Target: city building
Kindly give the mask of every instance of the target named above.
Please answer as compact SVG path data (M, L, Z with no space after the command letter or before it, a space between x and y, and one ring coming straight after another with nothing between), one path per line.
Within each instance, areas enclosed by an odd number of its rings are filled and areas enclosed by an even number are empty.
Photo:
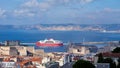
M115 50L116 46L105 46L103 47L102 47L98 49L98 53L110 52L113 51L114 48Z
M10 55L10 47L2 46L0 46L0 55Z
M40 56L42 57L46 56L46 55L43 49L35 49L34 56Z
M56 52L52 54L54 54L54 58L53 56L52 60L58 62L59 64L59 66L63 66L64 64L64 53Z
M59 68L59 63L57 62L49 62L46 64L46 68Z
M111 58L116 64L117 66L118 62L117 61L120 57L120 53L116 53L106 52L105 53L101 53L104 59L107 58ZM94 56L94 63L96 64L98 60L98 54Z
M19 55L19 53L17 49L15 48L17 47L10 47L9 54L10 52L10 56L15 56Z
M27 48L24 46L16 46L17 51L18 49L19 56L27 56Z
M118 42L109 42L108 41L107 46L104 46L98 49L98 53L110 52L114 50L116 47L120 47L120 43Z
M14 62L0 62L0 68L16 68L17 66L18 65Z
M110 64L108 63L99 63L95 64L96 68L110 68Z
M75 55L83 56L90 53L90 51L87 47L83 46L73 46L68 49L68 53L71 53Z
M97 53L98 49L98 47L94 45L85 45L90 51L90 53Z
M20 41L5 41L5 46L19 46L20 45Z
M93 64L94 60L94 55L95 57L96 53L89 53L91 54L87 54L82 57L81 58L81 59L92 62Z
M27 56L34 56L35 50L36 49L32 46L27 46L26 48L27 52Z

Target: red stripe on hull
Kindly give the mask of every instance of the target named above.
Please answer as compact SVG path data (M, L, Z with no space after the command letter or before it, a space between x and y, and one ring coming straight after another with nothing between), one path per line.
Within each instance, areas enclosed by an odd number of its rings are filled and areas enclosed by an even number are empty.
M62 46L64 44L62 43L43 43L37 42L36 45L39 46L54 46L52 47L57 46Z

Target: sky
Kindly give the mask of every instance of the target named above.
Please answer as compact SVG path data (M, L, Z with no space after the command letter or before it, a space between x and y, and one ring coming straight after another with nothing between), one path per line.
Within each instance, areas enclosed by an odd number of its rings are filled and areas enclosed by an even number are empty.
M17 25L40 24L74 24L120 24L120 0L0 0L0 25Z

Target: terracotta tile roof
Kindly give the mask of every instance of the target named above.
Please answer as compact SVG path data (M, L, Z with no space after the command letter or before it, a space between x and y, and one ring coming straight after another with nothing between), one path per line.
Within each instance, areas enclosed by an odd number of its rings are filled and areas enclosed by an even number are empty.
M119 58L120 57L120 53L116 53L107 52L103 53L102 52L103 57L110 57ZM98 56L97 54L96 56Z

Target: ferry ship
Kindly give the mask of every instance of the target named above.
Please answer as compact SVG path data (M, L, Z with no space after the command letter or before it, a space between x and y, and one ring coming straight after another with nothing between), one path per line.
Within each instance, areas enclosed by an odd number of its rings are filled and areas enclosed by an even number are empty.
M39 46L53 46L51 47L58 46L62 46L63 44L61 41L52 39L47 39L43 40L36 42L36 45Z

